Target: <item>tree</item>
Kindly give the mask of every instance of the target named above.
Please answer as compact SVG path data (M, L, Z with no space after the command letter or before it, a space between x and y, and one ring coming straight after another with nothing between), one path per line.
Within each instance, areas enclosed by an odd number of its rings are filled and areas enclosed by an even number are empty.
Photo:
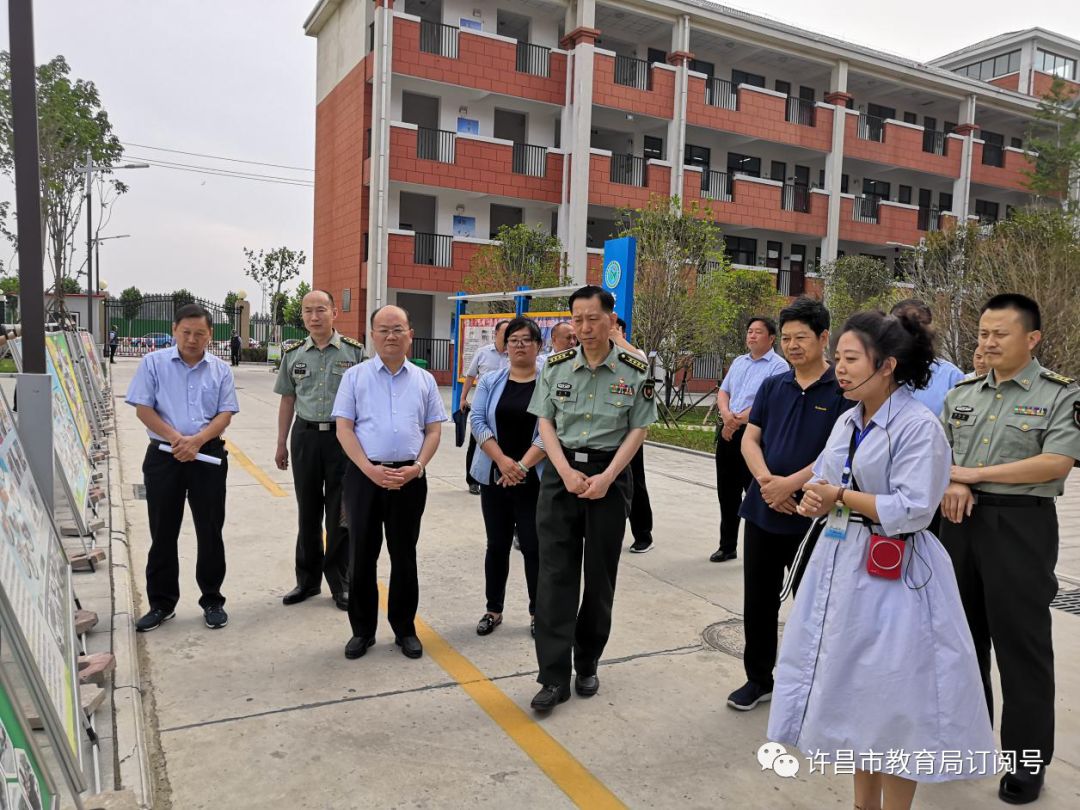
M79 223L84 202L82 165L90 158L106 178L108 192L115 196L128 190L124 184L111 178L110 170L121 157L123 149L113 130L93 82L70 78L70 67L62 55L37 68L37 87L42 219L45 229L47 258L53 275L52 287L60 291L61 305L65 279L76 278L78 274L72 267L76 229ZM6 51L0 53L0 171L10 179L14 179L14 150L10 85L10 57ZM112 201L100 192L96 196L102 211Z
M829 310L834 333L838 333L840 328L849 316L857 312L870 309L880 309L888 311L894 303L902 297L895 285L896 277L884 261L873 257L850 255L823 264L821 271L824 278L825 302Z
M1075 89L1060 77L1055 77L1048 92L1043 96L1027 135L1028 148L1037 153L1034 169L1028 172L1028 188L1036 196L1067 200L1070 180L1075 181L1080 172L1080 97Z
M133 320L139 317L144 295L136 286L130 286L122 291L119 297L122 307L124 320Z
M311 292L311 286L305 281L300 281L296 290L288 300L284 307L283 313L285 325L293 326L299 328L304 328L302 312L302 302L304 297Z
M271 297L271 322L280 325L283 321L283 316L280 310L288 299L281 296L283 286L299 275L302 267L306 262L305 254L301 251L293 251L285 246L268 252L261 250L257 253L244 246L243 251L247 261L246 275L253 279L261 288L274 290Z
M59 297L70 294L77 294L82 292L82 287L76 279L68 277L64 277L61 281L61 294Z
M463 282L463 288L472 293L515 291L520 285L536 289L558 286L562 281L561 264L562 248L558 238L548 233L539 225L533 228L523 224L501 226L496 235L497 243L481 247L474 256ZM514 301L489 302L489 312L514 312ZM543 307L565 308L565 299L558 301L545 299Z
M777 292L775 278L759 270L724 268L718 271L710 272L699 278L699 282L704 288L699 299L700 308L696 315L700 323L708 324L706 350L718 353L726 360L745 351L745 341L749 318L756 316L775 318L787 299Z
M195 298L193 294L185 288L178 289L171 294L174 310L174 312L184 306L195 302Z
M272 317L271 321L274 325L281 326L285 325L285 309L289 301L289 297L287 293L283 292L277 292L272 296L270 304Z
M229 291L226 295L223 303L223 307L226 313L231 316L235 314L237 310L238 297L236 291Z

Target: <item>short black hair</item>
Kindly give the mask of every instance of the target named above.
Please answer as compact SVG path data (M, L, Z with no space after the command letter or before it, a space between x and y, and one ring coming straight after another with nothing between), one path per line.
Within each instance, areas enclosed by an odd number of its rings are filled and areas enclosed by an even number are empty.
M190 318L203 318L206 322L208 327L212 333L214 326L212 316L206 308L201 305L194 303L190 303L180 307L175 311L173 322L174 327L178 326L182 320Z
M621 330L625 332L626 328L626 322L620 317L621 318L617 318L617 324Z
M992 296L983 306L980 312L982 314L989 310L995 310L1010 309L1015 310L1018 314L1027 332L1041 331L1041 315L1038 303L1029 297L1016 293L1006 293Z
M935 356L932 330L918 316L910 311L904 311L897 315L886 315L880 311L864 311L852 315L845 323L840 334L853 332L873 359L875 369L879 369L888 357L896 358L896 366L893 376L897 383L910 385L915 389L925 389L931 380L931 369Z
M570 296L568 306L572 313L574 303L578 300L586 300L594 298L599 298L602 310L606 313L611 313L614 311L615 301L614 296L609 292L596 285L585 285L577 290Z
M374 323L374 319L381 310L388 306L394 306L402 311L405 315L408 327L412 329L411 321L411 317L407 309L396 304L394 305L384 305L377 308L372 312L370 319L370 325L373 329Z
M507 328L505 334L506 338L523 328L528 330L529 336L535 343L540 344L543 340L542 333L539 326L533 319L523 316L519 316L507 322L505 321L500 323L507 323Z
M753 316L748 319L746 329L748 330L756 322L761 322L766 327L767 331L770 336L775 336L777 332L777 327L775 322L771 318L764 316Z
M799 322L808 326L819 338L830 326L830 313L822 302L802 295L786 307L782 309L779 315L779 326L781 330L787 322Z
M905 312L909 312L915 315L925 324L931 324L933 320L933 314L931 309L923 299L912 298L908 298L894 304L891 310L891 314L895 316Z

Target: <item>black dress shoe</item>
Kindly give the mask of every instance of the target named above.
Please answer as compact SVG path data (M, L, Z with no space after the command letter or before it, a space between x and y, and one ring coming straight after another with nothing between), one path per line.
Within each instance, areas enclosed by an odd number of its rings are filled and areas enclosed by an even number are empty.
M1026 804L1034 802L1038 799L1042 788L1045 776L1045 766L1037 774L1023 768L1018 769L1016 773L1004 775L1000 781L999 790L999 798L1004 802L1011 804Z
M317 587L313 588L305 588L298 586L287 593L282 599L283 605L290 605L302 602L309 598L317 595L321 592L321 588Z
M348 603L349 597L347 592L332 594L332 598L337 608L343 611L348 611Z
M596 694L599 688L599 680L597 674L587 675L583 675L579 673L575 679L575 690L577 694L583 697L590 697Z
M531 702L531 708L537 711L550 711L556 706L569 700L570 696L570 688L568 684L565 685L548 685L543 687L534 697Z
M354 636L348 642L345 649L345 657L348 659L356 659L363 656L369 647L374 645L375 641L374 637Z
M401 647L403 655L412 659L417 659L421 657L423 653L422 644L416 636L399 636L395 638L395 644Z
M711 562L723 562L735 559L737 558L737 551L724 551L719 549L709 557Z

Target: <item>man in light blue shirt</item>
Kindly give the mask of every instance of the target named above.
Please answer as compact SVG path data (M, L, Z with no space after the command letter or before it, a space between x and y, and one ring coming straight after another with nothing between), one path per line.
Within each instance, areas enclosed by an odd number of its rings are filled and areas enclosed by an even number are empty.
M341 381L332 413L337 422L337 437L349 460L343 480L344 498L354 567L347 608L353 634L344 651L348 659L360 658L374 642L378 615L377 561L382 547L384 525L391 564L388 616L397 644L408 658L420 658L423 650L415 631L415 616L419 598L416 559L416 549L427 492L425 469L437 450L446 413L433 375L408 361L413 335L408 313L398 306L385 306L372 313L371 334L377 356L347 370Z
M790 366L773 349L777 326L770 318L756 316L749 319L746 336L747 353L734 360L717 393L716 404L722 424L718 429L715 458L717 478L717 489L720 506L720 546L710 557L711 562L723 562L737 558L737 544L740 521L739 513L744 492L750 485L752 478L741 452L742 439L757 392L764 380L775 374L786 372Z
M151 543L146 570L149 611L135 624L138 632L149 632L173 617L180 593L177 544L186 500L190 504L198 545L196 574L206 626L216 630L228 623L221 587L225 574L225 554L222 533L225 517L227 455L221 435L239 410L232 372L225 362L206 351L213 334L213 322L205 308L193 303L177 309L174 318L174 345L144 355L128 390L125 401L134 407L151 440L143 464Z
M936 417L940 419L946 396L956 384L965 378L964 373L955 365L946 359L938 357L931 366L931 381L925 389L913 390L913 397L928 408ZM929 328L932 322L932 312L927 304L919 299L906 299L893 306L890 314L897 315L907 312Z

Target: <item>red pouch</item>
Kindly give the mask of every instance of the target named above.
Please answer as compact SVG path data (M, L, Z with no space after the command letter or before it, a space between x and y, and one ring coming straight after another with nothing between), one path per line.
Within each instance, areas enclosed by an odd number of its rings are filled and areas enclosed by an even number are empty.
M872 534L870 538L869 549L867 560L867 571L870 575L893 580L900 578L906 543L904 538L895 538Z

